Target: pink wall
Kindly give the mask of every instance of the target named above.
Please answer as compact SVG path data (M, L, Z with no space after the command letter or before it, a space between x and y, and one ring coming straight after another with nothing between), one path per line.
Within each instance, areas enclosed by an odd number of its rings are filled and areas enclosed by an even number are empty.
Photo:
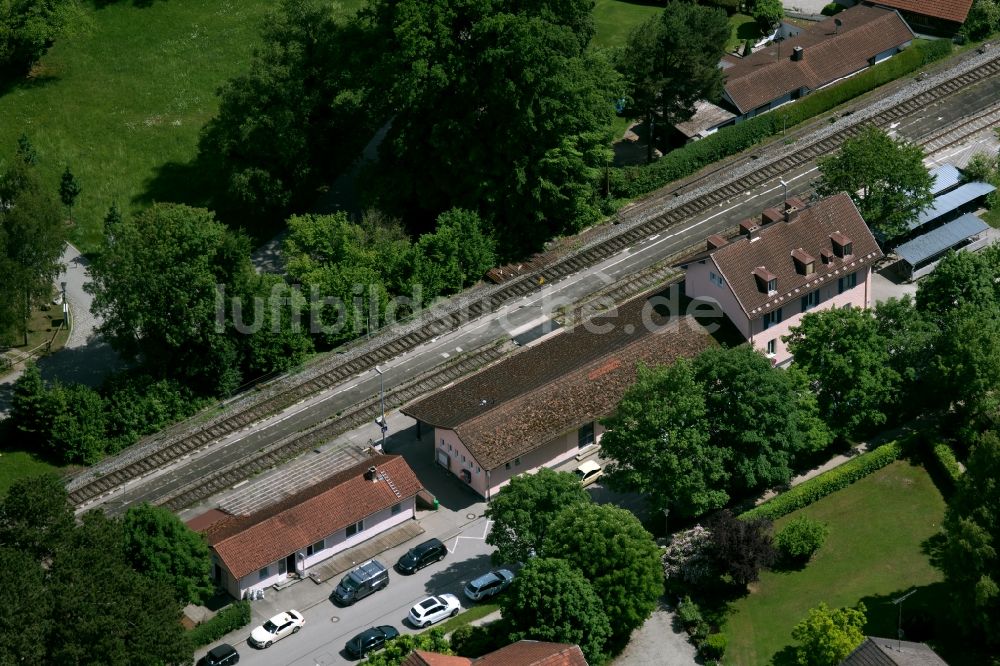
M400 501L398 514L393 515L391 506L364 519L362 530L348 538L344 528L324 538L324 549L306 556L306 547L296 552L296 559L301 560L306 571L310 568L351 547L373 538L388 529L415 517L415 498L411 497ZM268 576L264 579L260 579L258 570L237 581L223 568L224 585L229 593L237 598L243 598L245 591L265 588L287 581L289 572L280 573L280 565L284 558L268 565Z
M444 467L442 453L449 458L448 470L461 479L461 469L469 470L469 486L482 497L491 497L515 475L534 472L543 467L553 467L575 456L581 450L578 446L578 428L550 440L533 450L490 470L483 470L453 430L439 428L435 428L435 460ZM595 424L595 444L599 443L605 429L599 424Z
M765 330L763 326L763 317L758 317L752 323L752 335L750 339L755 348L766 354L769 341L775 340L775 352L772 359L776 365L785 365L793 359L782 338L790 333L790 329L798 325L803 317L800 298L812 290L803 290L801 294L791 299L783 307L783 318L781 322L772 326ZM871 272L868 266L857 270L857 287L845 290L843 294L838 294L838 278L850 275L853 271L846 271L830 279L827 284L819 288L820 294L820 303L807 312L815 312L828 309L848 307L868 308L871 304Z
M688 266L685 278L685 293L692 298L714 298L727 316L744 337L763 353L768 354L768 344L772 339L776 343L772 361L778 365L787 364L792 358L781 338L789 334L791 328L799 324L802 316L800 298L813 290L807 289L792 297L782 308L782 321L764 330L762 316L750 322L728 283L723 280L723 287L711 280L711 273L721 276L712 258L708 257L702 262L694 262ZM848 306L866 308L871 306L871 271L867 266L856 270L838 270L820 289L820 303L808 311L815 311ZM838 295L839 278L847 276L857 271L857 285Z
M728 283L724 279L722 287L711 281L711 272L717 276L721 275L713 259L709 257L703 262L696 262L689 265L685 278L685 292L687 296L694 298L715 299L721 308L744 337L750 339L750 328L748 320L743 314L742 308Z

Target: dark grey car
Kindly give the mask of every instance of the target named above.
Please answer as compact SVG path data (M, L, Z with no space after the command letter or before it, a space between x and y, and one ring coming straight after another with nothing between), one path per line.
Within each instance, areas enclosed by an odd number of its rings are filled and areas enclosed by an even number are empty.
M442 560L447 555L447 548L440 540L433 538L414 547L400 557L395 567L398 572L404 574L411 574L432 563Z
M381 625L383 626L372 627L358 634L348 641L345 646L345 650L350 657L359 659L364 657L371 652L381 649L385 646L386 641L399 636L399 632L393 627L389 625Z

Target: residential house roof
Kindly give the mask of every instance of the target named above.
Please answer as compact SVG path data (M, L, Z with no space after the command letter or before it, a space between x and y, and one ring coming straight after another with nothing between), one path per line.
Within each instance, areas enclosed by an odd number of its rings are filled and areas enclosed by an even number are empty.
M785 305L834 279L847 275L876 262L884 256L871 232L850 197L844 192L820 200L792 213L788 221L776 221L765 225L757 231L755 240L743 236L715 249L705 251L685 260L684 265L711 258L736 297L748 319L754 319ZM813 258L812 272L808 273L802 269L801 258ZM837 256L836 246L844 247L845 243L851 245L851 252L845 256ZM772 293L765 284L772 278L776 281L776 288Z
M936 256L976 235L990 228L985 222L972 213L968 213L939 227L898 246L894 251L912 267Z
M475 659L452 656L447 656L421 650L414 651L402 662L400 666L589 666L580 648L576 645L527 640L522 640Z
M397 455L378 455L336 473L316 485L289 496L262 510L246 516L231 516L208 527L204 532L208 542L234 577L241 578L371 515L416 495L422 488L420 482L402 457ZM370 467L376 467L378 480L370 480L365 476Z
M694 113L689 120L675 124L675 128L688 138L703 137L725 123L735 118L734 114L716 105L704 100L697 100L694 105Z
M915 37L906 22L894 10L858 5L820 22L795 36L772 44L742 59L727 58L731 66L724 69L726 94L742 114L801 89L815 90L869 66L869 58L910 41ZM795 47L801 47L801 59L793 60Z
M692 317L684 316L670 320L650 309L647 298L639 298L617 307L616 317L598 315L586 322L523 350L463 380L401 409L406 414L435 427L453 430L483 468L491 469L535 449L557 436L612 413L627 388L634 382L639 362L652 366L668 364L680 357L692 357L715 342ZM610 332L598 332L598 327L610 324ZM644 319L644 310L648 310L649 324Z
M845 660L841 662L840 666L947 666L947 663L925 644L886 638L866 637L862 644L851 653Z
M964 24L974 0L874 0L880 5L900 10Z

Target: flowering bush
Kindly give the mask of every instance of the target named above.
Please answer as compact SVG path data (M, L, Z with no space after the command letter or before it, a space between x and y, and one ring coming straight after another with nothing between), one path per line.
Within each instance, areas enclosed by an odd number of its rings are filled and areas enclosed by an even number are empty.
M690 584L696 584L710 574L712 570L709 557L710 531L698 525L690 529L673 535L663 555L664 576L669 580L678 580Z

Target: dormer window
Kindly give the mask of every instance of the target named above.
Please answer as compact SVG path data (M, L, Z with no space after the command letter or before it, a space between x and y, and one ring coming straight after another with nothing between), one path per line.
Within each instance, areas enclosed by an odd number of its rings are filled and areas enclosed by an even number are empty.
M791 254L795 264L796 272L801 275L809 276L815 272L815 258L801 248L793 250Z
M754 277L757 284L758 290L769 295L773 294L777 292L777 277L764 267L758 267L753 272Z
M830 236L832 242L834 254L840 258L851 256L853 253L853 244L850 238L839 232L836 232Z
M823 265L829 264L833 261L834 255L832 251L827 249L823 249L820 254Z

